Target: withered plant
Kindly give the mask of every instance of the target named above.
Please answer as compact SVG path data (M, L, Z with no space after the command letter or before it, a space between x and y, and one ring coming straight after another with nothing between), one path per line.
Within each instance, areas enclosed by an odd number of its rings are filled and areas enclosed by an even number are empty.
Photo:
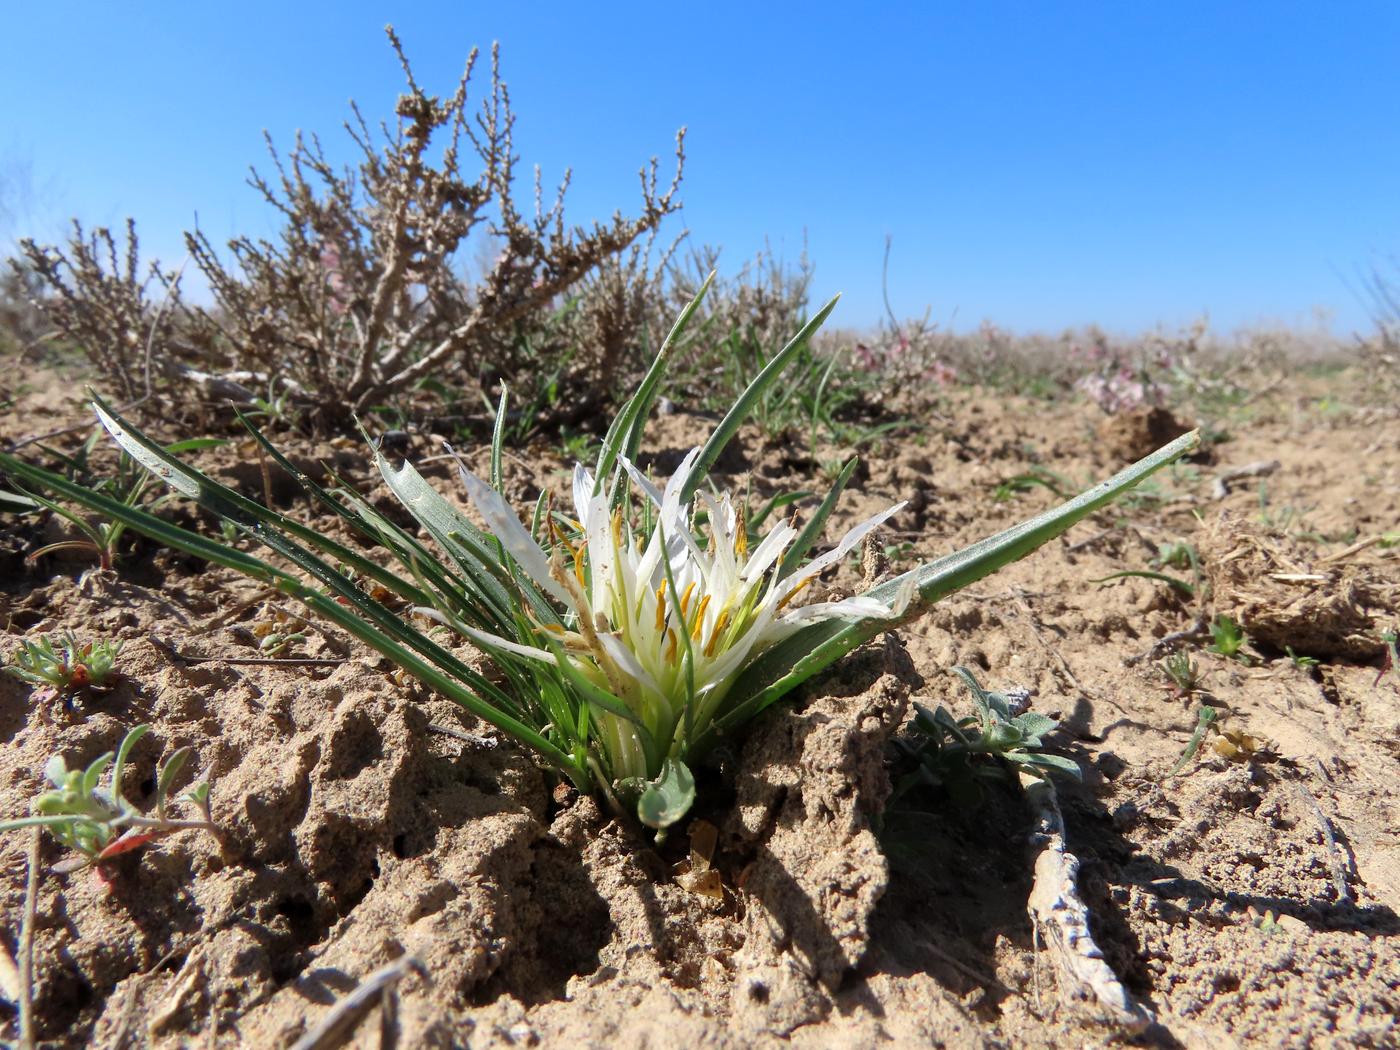
M267 138L276 176L270 179L254 170L249 182L284 219L277 243L238 236L228 244L235 266L227 265L200 231L186 235L187 247L208 280L218 309L194 311L210 343L223 348L229 363L256 369L270 388L314 397L323 410L368 410L429 377L448 384L478 380L486 373L514 377L515 323L552 307L556 299L598 266L650 231L679 206L676 196L683 166L683 131L677 138L675 175L662 191L654 158L641 172L641 215L586 227L566 225L563 205L570 178L568 171L547 208L539 169L535 169L533 209L527 215L516 201L515 118L493 46L488 94L473 117L467 93L478 55L474 49L454 93L446 101L427 94L417 81L393 28L386 31L408 84L396 107L397 123L372 131L356 105L346 127L361 155L354 169L339 170L328 161L318 138L299 135L285 158ZM501 252L478 283L467 285L456 267L458 252L477 230L501 244Z
M538 363L523 348L520 332L538 329L580 281L623 253L679 208L684 132L677 134L675 172L668 184L660 183L656 158L640 170L640 213L585 227L566 223L567 170L548 207L539 169L534 172L532 206L519 204L513 114L496 47L492 49L489 89L478 107L469 103L468 91L479 54L474 50L451 97L430 96L417 82L396 33L386 31L408 85L396 104L396 122L372 129L356 105L345 127L359 151L355 164L340 169L329 161L318 137L300 135L285 155L266 137L273 173L252 172L248 182L282 218L275 240L235 236L223 255L199 229L185 235L189 256L208 282L213 304L197 306L168 293L172 277L139 265L134 224L128 223L125 253L105 228L87 235L78 224L66 249L23 243L25 257L53 292L52 320L87 353L107 381L127 400L147 392L162 375L197 383L209 394L246 401L288 397L323 423L400 398L425 379L456 390L490 386ZM463 280L460 253L470 240L489 239L501 249L479 280ZM595 348L590 378L626 389L616 344ZM159 310L148 293L153 276L166 285L171 309ZM637 354L635 370L644 372L648 356Z
M110 229L101 226L87 232L75 218L67 247L43 246L28 238L19 241L23 259L11 261L11 277L30 291L29 304L40 308L59 332L83 351L101 375L127 402L149 394L171 357L170 342L177 316L170 307L178 303L178 277L162 272L156 264L141 265L135 221L128 219L122 247Z

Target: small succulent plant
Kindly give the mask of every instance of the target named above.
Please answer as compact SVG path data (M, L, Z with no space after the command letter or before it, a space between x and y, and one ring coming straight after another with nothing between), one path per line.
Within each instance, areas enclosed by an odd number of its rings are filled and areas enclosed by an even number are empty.
M118 676L117 662L123 643L119 641L102 640L80 644L71 633L66 633L55 643L53 636L45 635L35 640L23 640L19 649L11 655L6 671L20 679L58 694L71 693L86 689L101 689L110 687Z
M155 808L151 814L143 814L122 795L122 778L131 749L151 728L140 724L127 733L115 753L104 753L85 768L69 769L62 755L54 755L44 769L51 788L34 799L31 816L0 822L0 832L35 826L46 827L60 842L80 855L55 867L60 871L73 871L131 851L182 829L213 829L209 808L209 784L203 777L173 800L170 791L191 756L190 748L180 748L157 768ZM169 813L172 802L181 802L197 811L199 819L178 819ZM109 787L100 786L107 769L112 770Z

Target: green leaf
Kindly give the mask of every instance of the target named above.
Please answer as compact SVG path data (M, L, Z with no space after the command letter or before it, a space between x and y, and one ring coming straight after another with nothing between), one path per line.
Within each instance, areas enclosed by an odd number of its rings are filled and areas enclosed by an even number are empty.
M858 464L858 457L851 457L842 468L828 493L813 516L808 520L780 562L775 579L782 580L798 569L813 545L822 534L829 517Z
M123 806L122 785L122 780L127 759L132 749L137 742L150 731L151 726L147 724L142 724L134 727L126 734L119 746L113 768L112 785L112 800L118 807Z
M720 422L704 445L681 496L682 504L688 503L708 474L709 470L768 389L776 383L795 356L799 354L834 309L839 300L839 296L832 298L765 366L751 382Z
M1088 581L1101 584L1122 578L1133 577L1144 578L1166 583L1185 597L1193 597L1195 592L1195 587L1186 581L1163 573L1146 570L1126 570Z
M1012 725L1020 731L1030 744L1038 746L1042 737L1055 729L1059 723L1047 716L1033 711L1028 711L1012 719Z
M678 759L668 758L663 761L661 776L649 785L639 798L637 805L638 818L647 826L659 830L665 829L680 820L692 806L695 796L695 787L693 777L687 765Z
M696 295L684 308L669 332L638 389L621 409L605 435L597 464L595 480L595 493L603 489L616 466L618 454L635 460L646 423L658 392L670 354L688 325L715 279L713 270L706 278Z
M1078 763L1067 757L1041 752L1020 752L1006 756L1019 765L1039 767L1071 776L1077 779L1082 779L1082 771Z
M916 568L867 591L869 596L888 603L896 602L902 588L912 583L917 595L899 619L855 622L827 621L804 628L769 650L740 674L726 700L725 707L699 745L711 746L719 736L733 731L800 684L864 642L924 614L931 604L1022 558L1199 445L1199 431L1193 431L1069 501L978 543Z
M192 754L190 747L181 747L171 755L161 768L158 780L156 798L157 814L159 818L163 819L165 815L165 808L169 793L176 779Z

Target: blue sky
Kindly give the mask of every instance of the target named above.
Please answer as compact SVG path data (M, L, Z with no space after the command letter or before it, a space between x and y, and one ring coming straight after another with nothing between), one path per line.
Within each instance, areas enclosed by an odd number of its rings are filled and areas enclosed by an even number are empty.
M551 180L573 165L572 217L578 222L634 206L637 166L655 153L668 158L676 128L689 126L684 218L696 241L720 244L735 268L767 240L793 260L807 241L819 294L845 293L834 324L859 327L878 320L884 237L893 235L890 291L896 310L967 328L986 318L1023 331L1097 322L1117 331L1184 324L1206 311L1220 330L1273 321L1309 326L1322 309L1340 335L1369 325L1355 288L1361 270L1400 249L1400 132L1395 117L1400 94L1400 5L1192 3L805 5L478 4L51 3L8 10L6 61L0 65L0 237L58 235L69 214L97 224L137 218L147 250L173 263L183 256L179 233L197 219L218 243L233 232L270 233L272 217L243 180L248 164L263 164L262 129L286 145L298 127L319 132L333 154L350 158L340 126L353 96L371 118L389 116L402 80L381 28L394 22L425 87L450 93L470 46L498 40L518 119L517 150Z

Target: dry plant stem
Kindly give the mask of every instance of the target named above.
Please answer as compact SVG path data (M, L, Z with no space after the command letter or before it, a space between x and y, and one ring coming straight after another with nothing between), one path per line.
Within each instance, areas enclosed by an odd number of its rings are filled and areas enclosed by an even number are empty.
M1354 898L1347 884L1345 865L1330 821L1315 798L1302 783L1295 784L1300 797L1311 811L1320 829L1328 855L1328 861L1339 903L1344 904L1351 904Z
M1229 493L1229 484L1234 481L1250 478L1270 475L1279 469L1281 463L1277 460L1255 462L1224 470L1215 478L1212 489L1212 498L1218 501L1225 499Z
M19 1047L23 1050L33 1050L36 1046L33 1011L33 946L37 908L41 835L41 829L37 826L32 829L27 871L23 918L20 937L19 954L20 986L19 1013Z
M1132 1031L1140 1031L1153 1020L1146 1010L1134 1001L1108 965L1090 932L1087 907L1079 896L1076 880L1080 861L1067 850L1063 819L1051 781L1021 772L1019 780L1036 818L1029 840L1035 852L1033 883L1027 906L1036 933L1042 936L1053 958L1062 991L1067 990L1071 998L1091 1001L1103 1019Z
M417 973L426 980L428 975L425 965L415 957L405 956L374 971L353 991L336 1003L315 1027L294 1044L290 1050L329 1050L342 1044L352 1033L369 1008L387 993L391 995L397 983L411 971Z
M1190 627L1184 630L1170 633L1159 639L1148 649L1124 660L1125 665L1131 666L1166 652L1180 643L1201 640L1209 636L1209 627L1204 617L1198 617Z

